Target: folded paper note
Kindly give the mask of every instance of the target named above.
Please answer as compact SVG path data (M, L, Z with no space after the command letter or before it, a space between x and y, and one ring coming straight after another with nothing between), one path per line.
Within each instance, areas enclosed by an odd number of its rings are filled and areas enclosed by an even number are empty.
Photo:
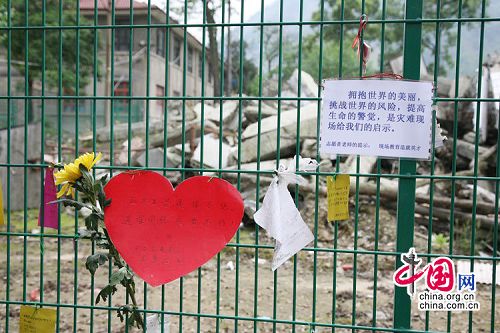
M151 285L156 286L169 282L182 276L201 266L221 250L231 239L236 232L241 222L244 207L240 193L227 181L217 178L202 176L191 177L179 184L175 190L169 180L157 173L149 171L124 172L112 178L105 187L106 198L111 199L111 204L105 208L104 222L112 242L126 262L138 276Z
M57 189L55 184L54 177L53 173L54 169L49 167L46 170L44 189L43 206L40 207L39 215L38 220L38 225L58 230L58 205L52 202L57 200Z
M37 308L25 305L21 305L20 314L19 333L29 333L33 332L40 333L54 333L56 329L56 310L52 309L42 308Z
M288 184L305 184L305 179L299 175L295 175L296 167L295 159L288 166L280 165L277 173L268 189L264 198L262 206L254 215L254 219L256 223L267 231L271 237L275 239L276 243L272 266L273 271L275 270L291 257L314 240L314 236L302 218L287 188ZM299 171L314 171L318 165L317 161L307 158L302 159L299 155Z
M349 175L339 174L334 177L330 176L327 177L327 190L328 212L328 221L336 221L345 220L349 219L349 199L350 179Z

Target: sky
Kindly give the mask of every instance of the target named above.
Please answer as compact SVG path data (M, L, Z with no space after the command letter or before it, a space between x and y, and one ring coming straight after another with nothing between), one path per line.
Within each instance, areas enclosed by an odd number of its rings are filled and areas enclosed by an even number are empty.
M261 4L260 1L254 0L243 0L244 8L244 22L249 22L251 17L255 14L260 12L261 8ZM203 22L202 13L202 5L195 7L195 10L188 12L188 23L194 24ZM231 22L235 23L240 22L241 18L240 10L241 8L241 0L231 0L231 6L233 10L231 14ZM195 37L201 41L202 37L202 32L201 28L188 28L188 32L195 36ZM184 0L170 0L170 8L178 8L182 9L184 4ZM166 0L151 0L151 3L156 5L161 8L166 8ZM275 2L277 0L264 0L264 6L266 7ZM221 21L221 11L218 11L218 15L215 19L217 23ZM171 10L171 17L179 19L178 15ZM146 3L148 0L139 0ZM226 13L226 23L227 21L227 11ZM200 0L200 4L203 2ZM182 17L180 17L180 18L182 22ZM227 0L226 1L226 7L227 5Z
M254 14L260 12L261 6L260 1L252 0L243 0L244 9L243 7L244 16L243 21L247 23ZM194 24L203 23L202 6L200 5L193 10L188 13L188 23ZM236 23L241 21L241 0L231 0L231 6L233 9L231 12L231 22ZM194 27L188 28L188 32L198 39L201 42L203 34L201 28ZM182 11L184 4L184 0L170 0L170 8L176 8ZM161 8L166 8L166 4L168 0L151 0L151 4L155 5ZM184 19L171 10L170 16L180 21ZM265 8L277 0L263 0ZM221 22L221 11L219 10L215 19L216 22ZM136 1L147 2L147 0L138 0ZM227 21L227 10L225 20ZM200 4L203 2L200 0ZM227 5L227 0L226 1L226 7Z
M252 15L260 11L260 2L253 0L245 0L244 3L244 20L248 20ZM240 16L239 14L241 6L241 0L232 0L231 3L232 7L238 8L238 12L234 14L239 20ZM152 2L161 8L165 8L166 0L152 0ZM170 0L170 6L178 6L178 5L182 6L184 2L183 0ZM277 0L264 0L264 5L266 6L276 1ZM147 1L143 0L141 1Z

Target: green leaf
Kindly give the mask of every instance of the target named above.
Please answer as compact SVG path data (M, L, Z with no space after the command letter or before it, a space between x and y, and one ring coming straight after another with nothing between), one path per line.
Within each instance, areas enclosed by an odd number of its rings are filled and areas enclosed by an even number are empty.
M129 315L128 322L127 322L129 327L131 327L135 326L140 329L144 328L143 327L143 321L142 316L139 310L134 306L128 305L124 305L126 306L120 306L117 310L117 316L120 320L122 323L125 319L125 315Z
M96 304L98 304L101 300L106 301L109 296L114 294L117 290L118 289L114 286L108 285L102 289L98 294L96 298Z
M105 264L108 260L108 256L106 254L102 253L98 253L87 257L86 263L86 267L90 272L93 276L94 275L98 267Z
M85 224L88 230L90 230L97 231L98 227L98 217L95 213L91 213L90 215L85 218Z
M68 206L73 207L77 210L80 210L85 207L91 209L87 204L77 201L70 199L69 199L63 198L65 199L61 199L54 201L50 202L50 204L55 203L61 203L65 206Z
M105 186L107 183L107 179L108 175L107 174L105 175L102 177L101 177L99 181L102 185L103 186Z
M87 190L84 187L84 185L82 181L82 179L81 177L75 181L74 185L73 185L76 190L83 193Z
M110 244L109 243L106 239L102 238L96 241L96 244L99 248L104 249L108 249L110 248Z
M87 229L81 228L78 231L79 238L86 238L90 239L93 238L95 232Z
M125 319L125 313L123 313L121 309L120 307L117 311L117 316L120 320L122 323Z
M98 200L101 206L101 208L104 208L106 205L106 199L102 183L98 182L99 183L96 183L97 190L96 190L98 198Z
M142 328L142 322L143 324L142 317L139 311L134 307L132 310L129 321L129 325L132 327L133 326L135 326L140 329Z
M114 286L119 284L126 278L126 274L127 270L126 267L122 267L117 271L113 272L109 280L109 285L110 285Z
M85 181L86 182L89 184L94 184L93 177L90 173L88 169L87 169L85 165L81 164L79 166L79 170L80 170Z

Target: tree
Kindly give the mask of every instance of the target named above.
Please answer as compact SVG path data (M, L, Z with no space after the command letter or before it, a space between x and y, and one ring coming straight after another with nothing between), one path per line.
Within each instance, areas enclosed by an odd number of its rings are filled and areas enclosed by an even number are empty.
M264 57L267 64L267 73L271 73L272 66L275 61L279 56L279 34L280 28L277 26L270 26L264 28L263 33ZM284 38L282 43L286 43L286 38Z
M327 40L324 39L323 42L321 76L322 79L330 78L339 76L340 58L340 46L337 41ZM320 45L312 40L306 38L303 48L307 51L302 53L302 70L310 74L315 80L319 80ZM359 58L354 50L351 49L349 40L349 43L344 43L344 48L342 56L342 69L341 67L342 76L347 77L352 77L360 75L360 63ZM285 74L292 73L292 69L287 70Z
M217 28L213 24L215 24L215 16L217 8L220 7L215 4L215 0L205 0L205 17L207 23L212 25L208 27L209 45L209 58L211 73L208 74L212 76L214 84L214 96L221 96L220 85L220 64L218 48L217 37ZM197 0L191 0L192 3ZM201 0L202 4L204 0Z
M239 91L240 77L241 75L242 79L242 93L249 95L255 95L257 92L253 90L252 84L254 80L258 73L258 69L253 62L245 57L246 53L245 51L248 47L248 45L244 40L241 44L242 49L243 47L243 70L241 73L240 68L241 64L240 60L240 40L235 40L231 42L230 48L230 58L232 78L231 89L233 91ZM224 74L228 75L230 71L228 68Z
M388 61L402 53L404 34L403 24L393 24L385 24L385 49L384 53L385 65L388 68ZM447 46L440 49L441 58L445 59L445 63L440 64L445 69L452 61L450 54L456 43L454 28L457 24L453 22L440 22L441 40ZM344 39L352 41L358 30L358 24L343 25L333 24L324 26L324 40L339 40L342 26L344 30ZM422 24L422 43L423 53L434 54L436 46L435 24ZM405 14L405 0L388 0L386 4L386 18L403 19ZM359 20L362 13L361 9L362 0L353 0L345 4L343 16L344 20ZM325 0L324 20L340 20L342 16L340 2L335 0ZM457 0L441 0L440 18L452 18L458 16L459 6ZM382 0L365 0L365 7L364 11L370 19L382 19ZM481 7L481 0L462 0L462 17L468 17L478 16ZM369 20L364 35L368 41L379 41L381 37L380 24L371 24ZM435 18L438 9L435 1L424 1L424 18ZM320 20L320 11L313 13L313 20ZM315 27L316 31L315 38L319 38L318 27Z
M219 48L217 39L218 27L217 29L215 18L219 10L222 10L222 4L223 0L187 0L187 8L185 8L183 3L179 8L175 9L178 12L183 14L185 10L191 9L192 10L203 11L205 16L205 21L208 25L207 29L209 44L208 60L210 64L209 68L210 72L208 74L212 76L214 83L214 96L220 96L223 94L220 90L220 63ZM234 8L229 9L229 5L224 9L234 11Z
M66 95L74 94L78 77L80 89L89 84L89 80L93 73L94 63L93 53L94 43L94 31L87 29L76 30L72 29L56 30L30 29L26 30L16 29L11 32L11 56L12 64L28 82L28 96L33 96L34 83L42 79L42 73L46 74L44 84L49 88L56 88L59 84L59 69L61 69L62 77L62 87ZM24 0L11 0L11 26L25 26L27 22L30 27L49 26L59 26L59 0L45 0L45 12L42 11L42 1L29 1L26 9ZM63 1L63 9L62 24L66 26L77 26L77 14L76 1ZM92 25L89 21L81 16L79 25ZM0 0L0 8L7 9L8 4L7 0ZM59 59L59 46L60 38L62 38L62 60ZM6 48L8 47L8 37L0 40L1 44ZM28 121L32 119L33 108L30 104ZM78 42L81 51L78 56L75 50ZM45 55L45 66L42 66L42 59ZM79 70L77 73L77 62L79 62ZM3 14L2 21L7 17ZM27 58L28 65L24 66ZM43 44L43 35L46 40ZM3 25L7 25L4 21Z

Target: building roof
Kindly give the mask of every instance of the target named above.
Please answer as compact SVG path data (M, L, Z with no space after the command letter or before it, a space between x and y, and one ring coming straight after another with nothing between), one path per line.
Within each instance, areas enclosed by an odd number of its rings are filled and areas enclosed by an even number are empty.
M80 0L80 10L86 11L88 15L93 15L95 0ZM111 9L112 3L113 0L97 0L98 8L98 12L103 15ZM122 11L126 11L130 9L130 0L114 0L115 11ZM148 4L147 0L139 1L133 0L133 10L148 10ZM192 28L188 28L188 35L195 40L196 43L200 46L202 46L202 43L199 37L192 33ZM151 3L151 11L155 11L154 13L161 15L166 15L165 11L155 5ZM178 24L178 20L170 16L170 23ZM209 48L206 46L207 50Z
M126 10L130 9L130 0L114 0L115 10ZM107 11L111 8L112 0L97 0L98 6L98 11ZM94 10L94 6L95 2L94 0L80 0L80 10ZM148 7L147 2L133 1L133 9L147 9ZM151 10L160 10L160 8L155 5L151 4Z

